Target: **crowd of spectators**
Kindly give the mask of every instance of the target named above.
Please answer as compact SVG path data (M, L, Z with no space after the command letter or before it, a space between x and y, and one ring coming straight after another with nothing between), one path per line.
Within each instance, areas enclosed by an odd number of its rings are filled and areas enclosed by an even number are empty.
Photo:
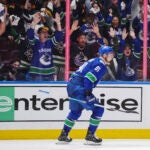
M63 81L65 73L64 71L65 65L65 33L66 29L65 22L65 16L70 15L71 22L70 29L70 74L79 68L86 61L97 56L98 49L103 45L107 45L112 46L115 52L115 57L111 63L107 67L107 73L102 80L105 81L135 81L142 80L142 67L143 41L143 25L144 7L148 7L148 30L149 30L147 39L148 45L148 70L150 75L150 1L148 1L148 6L143 6L143 0L71 0L70 7L70 14L66 14L65 7L66 9L66 0L0 0L0 81Z

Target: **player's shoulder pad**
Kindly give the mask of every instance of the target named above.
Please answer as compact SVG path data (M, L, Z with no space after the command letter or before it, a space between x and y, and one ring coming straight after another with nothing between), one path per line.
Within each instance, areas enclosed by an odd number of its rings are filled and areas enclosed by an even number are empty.
M104 61L101 59L99 59L99 62L104 65L105 65Z

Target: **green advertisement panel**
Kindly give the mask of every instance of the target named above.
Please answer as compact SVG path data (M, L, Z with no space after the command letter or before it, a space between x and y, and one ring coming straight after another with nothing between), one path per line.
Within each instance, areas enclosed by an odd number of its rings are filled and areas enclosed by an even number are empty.
M13 121L14 119L14 87L0 87L0 121Z

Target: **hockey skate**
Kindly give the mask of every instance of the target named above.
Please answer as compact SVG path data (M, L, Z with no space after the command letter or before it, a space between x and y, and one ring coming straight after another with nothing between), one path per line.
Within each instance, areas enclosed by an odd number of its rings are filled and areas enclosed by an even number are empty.
M60 135L56 144L67 144L71 142L72 140L73 139L69 137L63 129Z
M100 138L98 138L93 134L89 131L88 131L86 136L85 139L86 143L85 141L85 145L100 145L102 143L102 139Z

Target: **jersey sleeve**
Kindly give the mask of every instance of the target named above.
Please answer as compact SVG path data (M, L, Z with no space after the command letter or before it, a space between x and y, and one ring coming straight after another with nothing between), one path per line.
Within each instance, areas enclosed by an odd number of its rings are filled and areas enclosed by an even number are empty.
M53 48L57 46L63 39L63 32L61 31L56 31L54 35L50 40L49 38L49 43L50 41L51 45Z
M103 76L105 74L106 70L106 68L104 64L100 63L99 64L95 64L92 68L93 69L89 70L90 71L86 73L85 76L84 82L84 86L86 90L92 90Z
M29 30L28 28L27 34L27 38L29 41L30 45L34 45L36 40L34 37L34 29L30 28Z

